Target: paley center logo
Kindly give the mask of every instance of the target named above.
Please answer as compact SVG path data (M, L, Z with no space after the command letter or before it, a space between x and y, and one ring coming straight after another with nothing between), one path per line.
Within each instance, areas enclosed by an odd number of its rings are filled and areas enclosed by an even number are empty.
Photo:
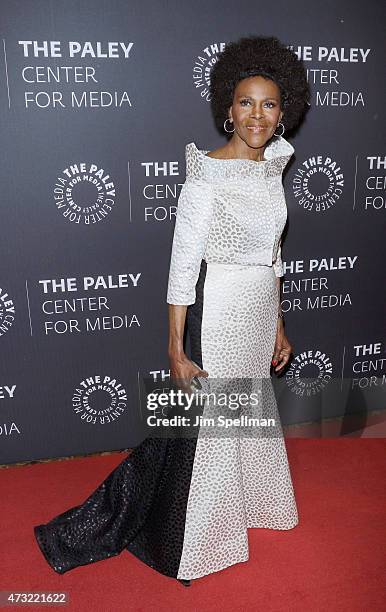
M92 225L105 219L115 206L116 190L113 180L106 170L93 163L85 162L71 164L65 168L57 178L53 190L55 206L65 219L73 223L84 225Z
M72 401L73 410L85 422L93 425L98 424L104 425L116 421L126 409L127 405L127 393L125 388L117 379L110 376L93 375L81 381L74 390Z
M318 155L307 158L295 172L292 182L292 187L294 196L300 206L309 211L320 212L326 211L334 205L339 199L343 193L344 181L344 176L341 168L335 160L326 155Z
M212 68L217 61L219 54L225 49L225 42L220 43L212 43L203 48L194 60L193 73L193 81L195 88L199 90L201 97L205 100L209 102L211 98L210 97L209 87L210 83L210 75Z
M12 325L14 321L15 317L15 307L14 303L12 299L4 288L0 286L0 337L4 335L9 329Z
M286 383L292 392L300 396L310 396L320 392L324 389L331 379L333 372L333 367L332 362L329 356L321 350L317 349L310 349L302 352L294 357L289 367L285 377Z

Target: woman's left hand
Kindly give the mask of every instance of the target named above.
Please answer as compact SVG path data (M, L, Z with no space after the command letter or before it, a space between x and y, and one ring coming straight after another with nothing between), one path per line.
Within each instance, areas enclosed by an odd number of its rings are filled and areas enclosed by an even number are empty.
M292 351L292 347L289 342L284 332L284 327L281 318L278 318L277 329L274 351L272 359L272 363L275 372L279 372L288 362Z

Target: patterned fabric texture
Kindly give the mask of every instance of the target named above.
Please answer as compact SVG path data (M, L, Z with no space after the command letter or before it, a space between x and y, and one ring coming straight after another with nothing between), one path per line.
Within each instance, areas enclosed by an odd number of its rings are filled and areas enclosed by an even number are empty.
M277 405L270 378L270 368L276 333L278 302L277 277L283 276L280 239L288 216L282 181L282 172L294 152L293 146L282 137L275 137L265 149L265 161L210 158L192 142L186 145L186 179L180 194L172 247L166 300L168 304L186 305L192 359L210 375L205 381L209 391L229 386L238 390L247 380L260 397L258 405L247 404L242 411L253 417L268 416L276 421L275 435L267 436L257 426L248 437L235 429L227 436L209 435L203 426L193 438L145 439L99 486L83 503L34 528L36 540L49 565L59 573L128 551L159 572L173 578L194 579L248 560L248 528L291 529L298 524L297 509ZM201 415L208 421L217 408L208 400Z

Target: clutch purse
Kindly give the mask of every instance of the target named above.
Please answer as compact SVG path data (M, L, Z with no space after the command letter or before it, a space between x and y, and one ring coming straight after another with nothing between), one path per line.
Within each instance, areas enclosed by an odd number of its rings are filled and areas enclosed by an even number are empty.
M209 393L210 385L208 377L193 376L190 386L191 390L196 393ZM191 359L192 362L197 368L202 369L197 363L192 360Z

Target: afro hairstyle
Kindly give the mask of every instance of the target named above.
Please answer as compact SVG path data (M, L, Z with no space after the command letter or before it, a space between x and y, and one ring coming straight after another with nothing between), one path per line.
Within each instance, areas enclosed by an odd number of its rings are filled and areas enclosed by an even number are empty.
M232 106L235 87L242 79L259 75L273 80L279 86L283 115L282 122L286 131L294 129L299 124L309 105L310 91L304 66L293 51L289 49L275 37L249 36L227 44L223 52L219 54L218 59L211 70L210 84L211 108L217 128L224 134L224 122L228 117L228 108ZM226 133L229 139L233 133Z

